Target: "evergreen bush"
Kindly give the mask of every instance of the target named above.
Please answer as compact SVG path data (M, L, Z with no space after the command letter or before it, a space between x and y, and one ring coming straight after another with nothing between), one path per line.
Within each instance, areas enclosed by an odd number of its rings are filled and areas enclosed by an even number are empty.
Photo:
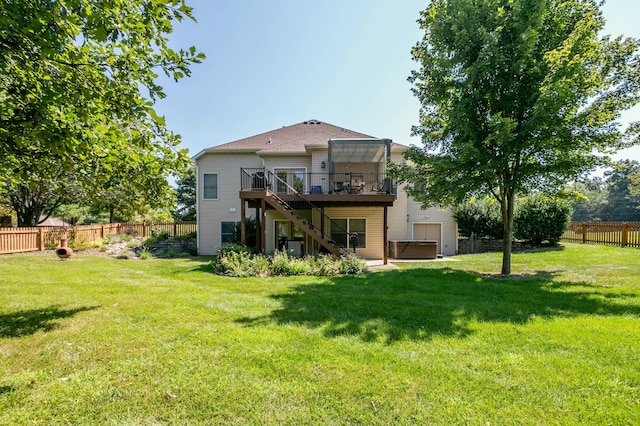
M535 195L527 198L521 202L516 210L514 218L514 237L519 240L534 244L539 246L544 244L555 245L559 242L571 218L572 210L568 202L551 198L543 195Z
M472 233L478 238L503 239L503 223L499 205L491 200L472 200L457 206L454 210L454 216L457 222L459 235L470 238Z

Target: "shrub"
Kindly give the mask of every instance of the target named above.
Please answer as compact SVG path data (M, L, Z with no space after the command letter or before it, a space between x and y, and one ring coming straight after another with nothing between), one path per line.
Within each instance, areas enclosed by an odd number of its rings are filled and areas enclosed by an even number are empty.
M140 252L138 257L142 260L147 260L151 258L152 258L152 254L148 251L143 251L141 252Z
M130 248L136 248L141 245L141 241L137 239L133 238L135 239L131 239L127 244L127 247Z
M196 240L197 234L197 232L193 232L178 236L175 237L176 240L185 241Z
M277 251L271 256L270 269L271 275L282 275L286 276L295 275L309 275L312 271L310 267L311 265L306 258L299 259L301 258L290 257L286 251Z
M527 198L519 205L515 213L514 220L514 238L538 245L545 243L551 245L556 245L559 241L567 226L570 220L572 213L570 205L564 201L558 200L542 195L536 195Z
M158 227L152 227L151 232L151 236L155 238L158 241L162 241L167 240L171 237L168 231L159 229Z
M471 237L472 233L478 238L488 238L499 239L503 238L503 223L499 205L491 200L486 200L480 201L476 200L472 200L459 205L454 210L454 216L457 222L459 235L466 237Z
M276 251L271 255L255 254L248 248L236 245L228 245L218 249L218 253L211 263L214 271L219 274L235 277L263 276L276 275L281 276L304 275L332 276L342 274L357 274L367 272L366 261L359 258L354 254L350 254L337 258L330 255L317 255L313 257L296 258L290 256L284 251Z
M117 256L118 259L131 259L136 257L135 253L130 250L126 249L128 250L122 250Z
M216 256L212 262L212 265L215 272L222 275L227 275L236 277L255 276L255 269L260 269L260 261L256 261L254 266L254 261L251 249L240 245L230 244L222 247L218 248Z
M330 255L320 254L308 260L311 266L311 275L322 276L332 276L340 274L340 265L333 256Z
M354 253L350 253L339 258L339 270L341 274L358 274L368 272L366 261L357 257Z
M247 217L245 220L246 232L246 244L249 246L255 246L257 238L257 226L255 218L251 217ZM241 225L239 222L234 225L233 232L233 243L237 244L241 244Z
M152 236L144 240L144 245L148 247L151 247L156 244L160 242L165 241L169 239L169 233L166 231L157 232L154 234L153 230L152 232Z

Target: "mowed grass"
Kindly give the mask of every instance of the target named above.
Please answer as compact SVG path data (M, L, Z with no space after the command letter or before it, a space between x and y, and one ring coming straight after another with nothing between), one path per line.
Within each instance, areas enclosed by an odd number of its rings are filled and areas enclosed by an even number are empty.
M134 261L78 254L63 262L51 255L32 254L0 256L0 424L464 424L477 425L568 424L631 425L640 423L640 250L567 244L564 249L513 254L513 279L491 276L500 269L500 254L458 256L457 261L401 264L401 269L380 271L361 276L234 279L212 275L206 258Z

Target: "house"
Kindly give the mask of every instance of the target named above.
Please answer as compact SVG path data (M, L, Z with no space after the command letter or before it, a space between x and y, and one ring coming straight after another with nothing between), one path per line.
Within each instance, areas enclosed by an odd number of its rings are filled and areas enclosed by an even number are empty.
M286 249L295 254L326 252L337 254L352 252L366 259L387 259L387 243L392 240L432 240L437 242L437 254L455 255L457 240L457 227L451 211L436 208L422 209L420 204L414 201L385 174L387 161L401 162L405 146L316 120L308 121L205 149L193 157L197 167L198 252L203 255L215 254L218 247L232 240L235 227L239 224L245 239L247 217L254 217L256 222L256 246L263 250Z

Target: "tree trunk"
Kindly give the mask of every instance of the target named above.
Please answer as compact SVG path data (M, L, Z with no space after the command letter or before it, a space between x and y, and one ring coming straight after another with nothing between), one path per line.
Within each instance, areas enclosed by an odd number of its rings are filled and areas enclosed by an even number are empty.
M115 223L115 208L110 208L109 213L109 223Z
M42 208L32 207L27 208L23 207L21 210L17 210L15 205L14 209L17 213L17 223L18 227L34 227L38 226L39 222L39 217L42 211Z
M503 238L503 246L502 275L510 275L511 271L511 254L512 250L513 228L514 207L515 203L514 196L512 193L506 193L502 200L501 205L503 224L503 229L504 233Z

